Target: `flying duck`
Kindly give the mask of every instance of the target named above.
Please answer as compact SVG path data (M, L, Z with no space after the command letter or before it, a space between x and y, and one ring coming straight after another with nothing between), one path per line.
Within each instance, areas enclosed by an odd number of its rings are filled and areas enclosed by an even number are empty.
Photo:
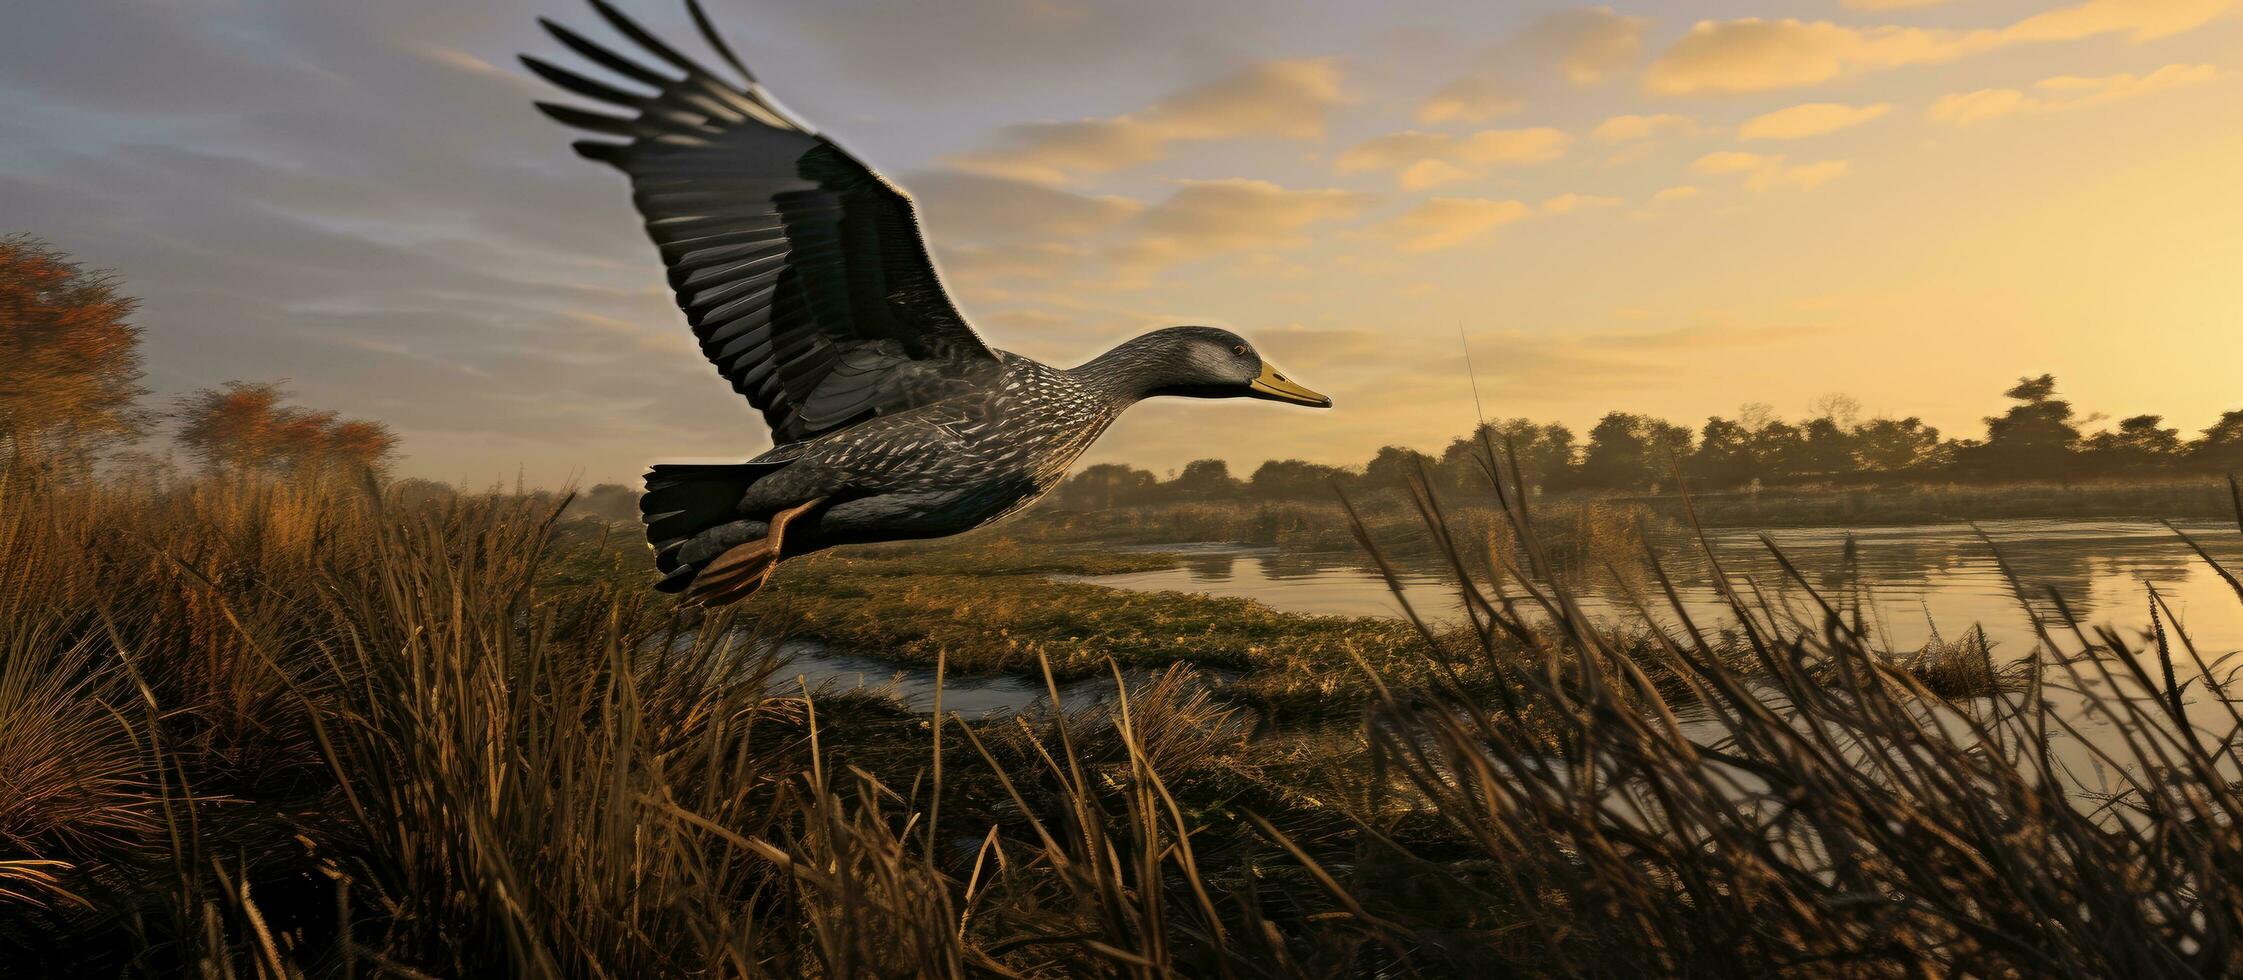
M775 448L738 464L654 464L640 506L662 589L701 606L734 603L761 588L781 560L840 544L937 537L961 533L1017 512L1056 485L1076 458L1133 402L1157 396L1256 398L1326 408L1331 399L1286 379L1235 332L1203 326L1175 326L1141 335L1075 368L1058 368L986 345L949 297L921 237L912 201L903 191L776 103L714 30L697 0L686 6L709 47L740 76L729 81L687 58L601 0L591 0L600 18L644 52L636 61L547 19L540 22L565 47L642 93L525 55L527 68L568 92L621 109L619 115L539 102L547 116L599 136L572 144L578 154L622 170L703 354L767 420Z

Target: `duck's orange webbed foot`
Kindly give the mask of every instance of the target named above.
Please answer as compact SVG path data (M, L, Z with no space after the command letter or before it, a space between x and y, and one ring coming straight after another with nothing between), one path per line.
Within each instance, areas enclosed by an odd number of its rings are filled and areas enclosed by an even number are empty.
M782 557L783 536L790 522L825 501L822 497L778 512L770 519L767 534L763 539L742 544L725 551L694 576L683 597L683 602L689 605L709 607L727 605L749 597L768 582Z

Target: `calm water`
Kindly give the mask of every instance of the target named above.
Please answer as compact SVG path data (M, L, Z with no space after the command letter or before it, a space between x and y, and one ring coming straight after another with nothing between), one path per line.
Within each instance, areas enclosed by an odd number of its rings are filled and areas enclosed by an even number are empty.
M784 664L772 677L781 690L799 686L817 694L869 689L893 695L909 710L930 714L934 710L937 682L935 671L902 667L884 660L835 650L813 640L789 639L779 647ZM1011 676L951 675L942 679L941 694L944 717L954 713L971 718L1028 711L1049 705L1050 693L1043 684ZM1111 676L1098 676L1060 684L1058 694L1067 710L1079 710L1114 699L1117 685ZM1157 679L1157 671L1125 670L1121 677L1132 693ZM1233 678L1233 674L1208 670L1201 675L1220 683Z
M1997 660L2023 659L2035 646L2032 627L1987 545L1966 524L1854 529L1858 580L1844 576L1847 529L1793 527L1769 535L1828 598L1861 594L1874 636L1891 652L1914 652L1933 634L1958 638L1975 625L1985 629ZM2053 627L2058 619L2046 588L2055 587L2084 624L2111 624L2131 638L2150 628L2147 588L2156 586L2207 660L2243 649L2243 604L2213 570L2165 527L2147 522L2001 521L1981 524ZM1253 599L1287 612L1373 616L1400 615L1400 606L1379 575L1354 553L1303 554L1227 545L1180 545L1152 549L1184 555L1177 568L1080 579L1111 587L1150 591L1186 591ZM784 645L790 662L777 676L826 691L866 687L890 690L916 711L932 710L934 674L798 640ZM1775 603L1807 614L1805 593L1783 573L1753 531L1725 531L1711 535L1714 550L1744 592L1748 582ZM975 716L1030 710L1048 701L1041 685L1010 677L952 676L944 687L944 710ZM1689 560L1694 541L1660 541L1689 615L1707 628L1730 620L1725 606L1717 600L1702 560ZM1404 594L1421 615L1455 618L1461 609L1452 585L1430 564L1404 570ZM2243 537L2232 524L2194 522L2179 525L2231 568L2243 571ZM2071 692L2051 691L2051 699L2092 742L2104 743L2116 734ZM2106 778L2084 747L2060 738L2055 755L2080 783L2096 789ZM1630 620L1635 614L1613 587L1593 584L1580 590L1578 599L1591 614ZM1062 699L1072 708L1113 697L1111 679L1090 679L1062 687ZM2190 714L2210 730L2223 730L2223 716L2211 704L2191 703ZM1691 723L1693 736L1714 740L1719 731ZM1662 606L1652 612L1661 624L1672 625L1673 613ZM2077 644L2059 633L2067 653ZM1127 677L1133 689L1145 676Z
M1889 652L1914 652L1935 634L1957 639L1975 625L1984 628L1997 661L2024 659L2037 645L2033 626L1996 562L1994 548L2009 563L2066 654L2078 653L2046 591L2054 586L2083 625L2111 625L2133 640L2151 628L2147 589L2156 587L2207 661L2243 649L2243 600L2170 529L2146 522L2003 521L1982 523L1993 549L1966 524L1857 529L1799 528L1772 531L1769 535L1826 598L1861 594L1872 635ZM1381 576L1350 554L1284 554L1268 549L1197 546L1173 569L1084 579L1113 587L1153 591L1179 590L1255 599L1280 610L1313 614L1400 615L1400 605ZM2108 793L2116 786L2090 746L2126 756L2113 720L2059 681L2047 693L2053 709L2074 723L2085 741L2052 732L2052 758L2076 785ZM1744 594L1758 593L1810 623L1820 622L1803 590L1784 573L1753 531L1727 531L1710 535L1712 548ZM1734 621L1715 594L1703 560L1683 560L1695 541L1661 541L1685 609L1702 628ZM1423 566L1405 571L1403 596L1427 618L1460 618L1462 602L1438 568ZM2179 525L2229 568L2243 574L2243 537L2232 523L2192 522ZM1591 614L1631 622L1638 615L1613 586L1588 585L1577 591L1577 601ZM2228 723L2224 710L2190 687L2188 714L2201 731L2224 732ZM1720 741L1724 731L1692 705L1680 711L1686 733L1704 742ZM1849 585L1843 555L1849 532L1857 545L1857 582ZM1652 616L1663 625L1673 625L1673 611L1660 605Z
M1889 651L1915 651L1933 634L1957 638L1974 625L1983 626L1998 658L2021 658L2033 648L2032 628L1989 548L1967 524L1856 529L1793 528L1768 534L1829 599L1849 593L1843 552L1849 533L1857 544L1858 591L1863 597L1873 633ZM2116 625L2130 636L2150 628L2147 587L2157 587L2203 653L2210 655L2243 649L2243 601L2169 529L2146 522L1996 521L1980 523L2048 619L2058 621L2046 589L2053 586L2083 623ZM1355 554L1287 554L1267 549L1197 546L1173 569L1084 579L1108 586L1149 591L1187 591L1255 599L1284 612L1370 616L1399 615L1400 606L1381 577ZM1713 532L1712 547L1743 592L1748 581L1781 605L1803 609L1807 599L1750 530ZM1673 569L1685 607L1701 625L1729 620L1702 561L1690 559L1693 541L1660 541L1662 552L1678 556ZM1459 615L1459 599L1447 578L1429 566L1404 568L1404 595L1421 614L1436 618ZM2207 521L2178 524L2232 569L2243 569L2243 537L2233 525ZM1634 614L1616 587L1592 582L1577 593L1589 613L1632 618ZM1672 611L1654 608L1655 619L1672 624Z

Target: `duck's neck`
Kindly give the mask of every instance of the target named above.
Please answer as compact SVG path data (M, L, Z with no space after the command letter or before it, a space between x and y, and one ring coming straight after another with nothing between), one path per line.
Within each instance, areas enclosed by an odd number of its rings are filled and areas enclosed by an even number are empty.
M1108 398L1119 409L1151 396L1161 384L1161 364L1156 351L1133 339L1067 371L1086 386Z

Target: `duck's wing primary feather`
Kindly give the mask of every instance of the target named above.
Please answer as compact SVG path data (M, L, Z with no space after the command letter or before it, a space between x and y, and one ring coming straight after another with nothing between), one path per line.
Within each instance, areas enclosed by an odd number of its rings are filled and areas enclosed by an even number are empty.
M730 383L765 415L778 443L794 442L977 388L998 373L998 356L976 334L947 294L924 244L909 196L778 105L716 35L696 0L687 4L711 47L743 76L738 84L721 78L673 49L601 0L591 0L602 18L644 53L635 60L550 21L540 21L564 46L620 79L654 90L646 95L525 55L529 69L569 92L624 109L616 116L544 102L538 107L560 122L604 136L573 144L581 155L616 166L630 176L636 204L669 270L669 281L706 355Z

